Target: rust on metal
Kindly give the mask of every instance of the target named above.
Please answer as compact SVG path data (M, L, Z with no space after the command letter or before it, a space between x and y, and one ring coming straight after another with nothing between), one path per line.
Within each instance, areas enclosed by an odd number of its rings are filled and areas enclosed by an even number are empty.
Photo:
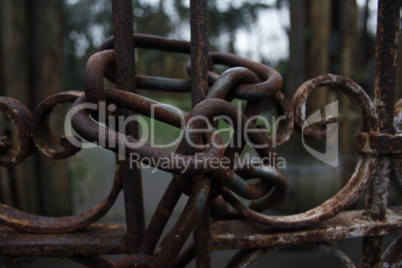
M393 125L394 103L394 95L396 80L396 62L398 46L398 39L400 22L399 17L402 1L397 1L378 0L376 58L376 69L374 87L374 101L376 113L379 119L379 129L382 135L394 135ZM368 214L374 221L384 221L386 213L392 166L393 161L392 156L383 153L379 158L377 167L371 183L367 189L366 202L366 209ZM382 251L383 236L363 239L363 254L362 267L380 267Z
M249 248L243 249L236 253L226 266L227 268L232 267L246 267L255 260L267 253L276 250L281 249L286 247L283 246L272 246L272 247L257 249L259 248ZM315 248L327 252L333 256L337 258L342 265L347 268L354 268L356 267L352 260L343 252L331 243L327 242L322 242L318 243L306 243L297 245L297 247L304 248L302 249L308 248L306 249Z
M2 142L2 148L0 156L0 165L2 166L11 167L17 165L27 157L33 153L35 148L33 144L32 138L30 134L32 118L32 114L26 106L19 101L10 97L0 96L0 110L13 122L16 127L18 135L18 142L19 142L17 150L13 149L11 145L11 137L4 136L1 138Z
M82 92L74 91L68 91L52 95L47 98L38 105L33 114L31 135L37 149L50 158L55 159L63 159L71 156L77 153L81 148L70 143L68 138L64 136L58 142L52 133L49 124L49 116L56 105L67 103L73 103L79 96L83 94ZM73 139L79 140L78 136Z
M115 59L114 64L116 69L115 73L116 87L124 91L131 92L136 92L135 78L135 65L133 39L133 8L131 0L112 0L114 43ZM125 211L127 230L127 248L131 254L137 251L144 234L145 224L141 172L138 167L130 167L129 159L121 160L116 161L117 169L117 176L121 176L122 180L124 196ZM123 131L134 138L138 138L138 124L134 121L130 121ZM117 112L126 118L132 115L128 110L119 108ZM120 158L117 154L115 158ZM104 76L103 72L100 77Z
M207 75L208 65L208 47L207 22L207 0L190 0L190 17L191 39L191 65L192 87L192 105L194 106L205 98L208 90L208 79Z
M94 224L84 230L86 231L67 234L48 235L28 234L2 226L0 230L0 251L2 255L17 256L25 255L34 256L67 256L82 255L86 256L112 254L123 254L127 252L125 247L124 238L126 231L125 225L117 224Z
M395 155L393 161L392 166L391 181L396 188L399 193L402 194L402 154L398 154L400 155ZM402 136L402 99L401 99L395 104L394 113L394 123L395 135L398 136Z
M371 133L361 133L356 136L356 147L357 151L364 153L381 154L402 154L402 136L400 135L383 134Z
M393 241L388 247L385 251L382 257L382 262L384 267L395 267L400 266L400 263L402 263L402 254L399 253L402 251L402 237L399 237Z
M214 222L212 226L212 249L217 250L243 248L260 248L274 246L288 246L308 242L319 242L323 241L343 239L399 233L402 227L402 221L401 206L396 208L387 210L387 219L382 222L373 222L365 214L364 210L348 211L341 212L336 216L324 222L312 229L300 230L285 232L279 232L274 228L269 228L242 220L222 221Z

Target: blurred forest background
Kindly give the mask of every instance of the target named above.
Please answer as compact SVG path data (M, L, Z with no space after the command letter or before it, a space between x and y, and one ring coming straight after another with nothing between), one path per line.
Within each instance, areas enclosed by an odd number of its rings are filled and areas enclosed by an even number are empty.
M284 79L284 93L290 98L300 85L309 78L328 73L342 74L353 79L372 95L374 73L376 0L267 0L263 1L245 0L209 0L209 25L210 49L233 53L272 66L280 72ZM56 92L68 90L84 90L83 83L85 63L107 37L112 36L112 23L111 4L108 0L0 0L0 94L17 98L32 110L45 98ZM31 212L54 216L71 214L74 210L71 202L71 165L66 161L54 161L37 154L27 159L22 167L2 168L0 174L1 184L0 201ZM135 32L158 35L179 39L190 40L189 0L139 0L134 2ZM182 55L143 50L136 50L136 73L179 78L188 76L184 68L189 58ZM310 100L310 111L316 110L334 99L340 98L342 122L340 137L342 150L349 155L354 137L350 133L356 119L354 115L349 113L350 103L342 96L338 96L330 91L316 91ZM187 111L190 107L189 95L140 91L145 95L177 106ZM51 114L55 132L63 129L64 111L60 109ZM397 96L401 98L402 76L402 60L399 56L398 65ZM3 133L11 134L11 124L4 124Z

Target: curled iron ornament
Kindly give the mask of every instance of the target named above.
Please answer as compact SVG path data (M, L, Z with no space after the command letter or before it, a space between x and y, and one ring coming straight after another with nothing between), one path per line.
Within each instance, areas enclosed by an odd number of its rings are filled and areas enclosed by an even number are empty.
M6 97L0 97L0 108L14 121L17 126L18 135L20 144L18 152L10 151L14 155L12 163L16 163L21 160L32 152L34 148L32 138L39 151L51 158L58 159L66 158L78 152L80 148L74 146L69 142L68 137L64 137L58 142L52 133L48 124L48 118L54 107L58 104L73 102L84 93L80 92L61 92L48 97L39 105L32 116L27 108L17 101ZM103 201L86 211L76 215L60 217L50 217L37 215L19 210L11 207L4 204L0 204L0 223L5 225L25 232L36 233L65 233L72 232L87 226L104 216L114 203L122 187L121 178L116 174L109 194Z
M0 166L12 167L17 165L27 157L33 153L35 148L33 142L31 138L30 130L32 125L32 115L28 108L23 104L19 101L10 97L0 96L0 109L14 124L16 126L18 142L19 142L17 149L13 149L11 139L5 136L1 137Z
M63 159L71 156L77 153L81 148L73 145L66 136L61 137L60 141L57 141L52 132L49 125L49 117L54 107L59 104L68 103L73 103L77 98L83 94L83 92L75 91L67 91L52 95L48 97L38 105L34 112L32 122L33 122L31 134L35 144L38 150L50 158L55 159ZM77 139L77 137L69 137L72 138Z
M122 187L121 177L116 174L114 180L111 190L107 197L101 202L90 209L79 214L71 216L53 217L42 216L29 213L10 207L4 204L0 204L0 223L18 230L31 233L54 234L69 233L83 228L98 220L106 214L114 203Z
M223 197L227 201L238 211L247 218L258 223L266 225L276 229L297 229L312 226L325 220L330 218L351 205L363 192L366 188L374 172L378 159L375 155L365 155L361 154L351 178L339 192L325 202L312 209L302 213L286 216L270 216L259 213L247 207L235 198L234 195L225 189L222 190ZM303 129L306 135L318 139L322 139L326 137L326 132L322 131L317 131L305 126L306 112L305 108L308 95L314 88L325 85L334 85L350 98L353 103L357 104L363 114L363 119L362 130L367 131L378 132L378 120L374 110L374 106L367 94L355 83L349 79L339 76L329 74L312 79L306 82L298 89L293 98L292 105L294 111L296 123L298 127Z
M322 129L318 130L313 129L306 123L306 107L307 99L312 90L316 89L321 86L333 86L333 88L338 90L347 96L354 105L361 113L363 118L362 123L362 131L374 132L378 133L379 129L379 125L376 113L375 112L374 105L367 93L357 84L348 78L339 75L327 74L309 80L303 83L298 89L294 95L292 101L292 106L295 117L295 123L298 129L303 129L303 135L320 140L327 138L327 131L325 130L326 120L322 120L320 125ZM334 129L333 131L338 131Z

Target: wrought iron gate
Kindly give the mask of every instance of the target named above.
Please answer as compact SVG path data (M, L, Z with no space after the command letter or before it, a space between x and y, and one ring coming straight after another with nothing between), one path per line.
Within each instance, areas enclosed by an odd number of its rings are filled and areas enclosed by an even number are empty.
M0 249L4 266L12 265L24 256L63 256L88 266L113 266L103 255L128 254L115 266L120 267L180 267L185 265L195 256L198 267L210 267L210 253L215 250L240 249L228 263L228 267L243 267L268 251L291 246L314 247L328 252L338 258L345 267L355 266L348 256L328 241L363 237L362 267L398 267L402 262L402 239L398 238L384 251L382 245L383 235L402 233L402 207L388 207L387 200L390 182L402 192L402 101L394 102L395 74L401 1L379 0L375 88L373 101L358 84L345 77L330 74L311 79L299 87L290 104L281 91L282 77L272 68L234 55L208 51L206 0L191 0L191 42L133 33L132 0L113 0L114 33L89 60L85 72L85 92L62 92L48 97L31 113L20 101L7 97L0 97L0 108L16 125L19 141L18 149L13 151L10 139L3 137L0 141L0 165L5 166L17 165L36 150L54 159L68 158L78 152L82 143L75 137L64 137L59 141L54 138L47 120L53 108L60 103L74 103L71 115L72 125L79 135L89 141L116 152L117 167L113 185L106 199L91 209L78 215L55 218L32 215L2 204L0 210ZM296 215L284 216L264 215L263 211L278 204L286 197L287 179L277 166L264 160L267 156L276 157L273 143L279 146L285 143L293 131L293 125L304 130L304 135L317 139L325 139L334 129L330 127L337 119L329 118L316 122L315 128L306 125L306 102L311 90L324 85L331 85L344 94L361 110L361 132L356 135L356 147L359 153L359 159L352 176L341 190L325 202L312 209ZM188 67L191 81L134 75L134 47L190 54L191 62ZM137 153L142 161L152 165L161 159L167 159L170 164L160 168L175 174L159 204L149 225L145 229L140 171L131 167L127 155ZM175 153L156 148L136 139L137 126L131 123L116 131L123 123L116 120L117 116L129 117L133 112L149 116L184 130L185 136ZM136 87L157 90L192 92L193 109L186 113L134 93ZM267 137L256 125L256 120L247 120L260 113L263 98L268 98L279 114L284 116L274 135ZM123 188L125 200L126 224L95 224L111 207ZM245 131L262 159L260 163L234 169L233 157L241 152L246 142ZM234 146L226 147L214 128L217 115L240 123L235 128ZM161 240L161 235L181 194L188 195L188 201L173 229ZM366 203L364 210L347 210L365 191ZM247 100L243 113L229 103L234 98ZM116 83L116 89L104 89L103 76ZM231 67L222 74L215 73L213 67L218 64ZM195 242L184 250L183 245L193 231ZM213 163L228 159L227 163L216 168ZM257 183L246 183L250 178L259 178ZM253 201L247 206L239 197Z

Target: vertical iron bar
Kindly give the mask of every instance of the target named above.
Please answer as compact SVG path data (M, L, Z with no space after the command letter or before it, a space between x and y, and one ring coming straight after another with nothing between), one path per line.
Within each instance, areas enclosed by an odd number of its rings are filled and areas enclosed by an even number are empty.
M380 129L381 133L393 134L393 123L394 95L396 76L396 63L398 43L399 23L399 14L401 6L401 1L387 0L379 0L378 5L376 59L376 68L375 83L374 100L376 112L379 119ZM380 221L384 219L386 211L390 177L391 165L391 157L382 155L379 159L378 165L370 185L367 192L366 203L366 209L372 220ZM379 267L381 263L382 247L382 236L363 238L363 260L362 267Z
M208 48L207 13L207 0L190 0L190 15L191 37L191 66L192 88L192 103L193 107L201 101L204 100L208 90L208 78L207 74L208 66ZM211 226L210 221L210 202L207 202L207 204L196 227L194 235L196 246L196 259L197 267L210 267L210 256L211 252L210 243L210 230ZM194 179L198 179L195 176Z
M376 108L376 112L379 118L380 130L383 133L388 133L392 134L394 132L393 125L394 95L396 80L396 65L398 48L399 20L400 9L402 4L401 1L385 0L379 0L378 11L377 39L376 54L376 66L375 89L374 96Z
M211 203L209 199L205 207L203 212L200 217L199 223L197 224L195 229L194 236L196 244L196 263L197 267L202 268L206 268L211 267L211 222L210 218L211 212Z
M115 75L117 88L131 92L135 92L135 64L133 40L133 9L131 0L112 0L114 38L114 45L116 73ZM144 233L145 225L144 218L143 195L142 190L141 171L136 166L130 169L129 160L122 160L117 163L119 171L119 175L122 176L124 195L126 221L127 225L127 235L126 240L127 249L129 253L136 253ZM126 126L126 135L138 136L138 125L133 120ZM120 114L126 117L132 115L127 111L119 111Z
M208 78L207 74L208 62L208 47L207 24L207 0L190 0L190 15L191 37L191 65L192 87L192 105L194 106L205 98L208 88Z

